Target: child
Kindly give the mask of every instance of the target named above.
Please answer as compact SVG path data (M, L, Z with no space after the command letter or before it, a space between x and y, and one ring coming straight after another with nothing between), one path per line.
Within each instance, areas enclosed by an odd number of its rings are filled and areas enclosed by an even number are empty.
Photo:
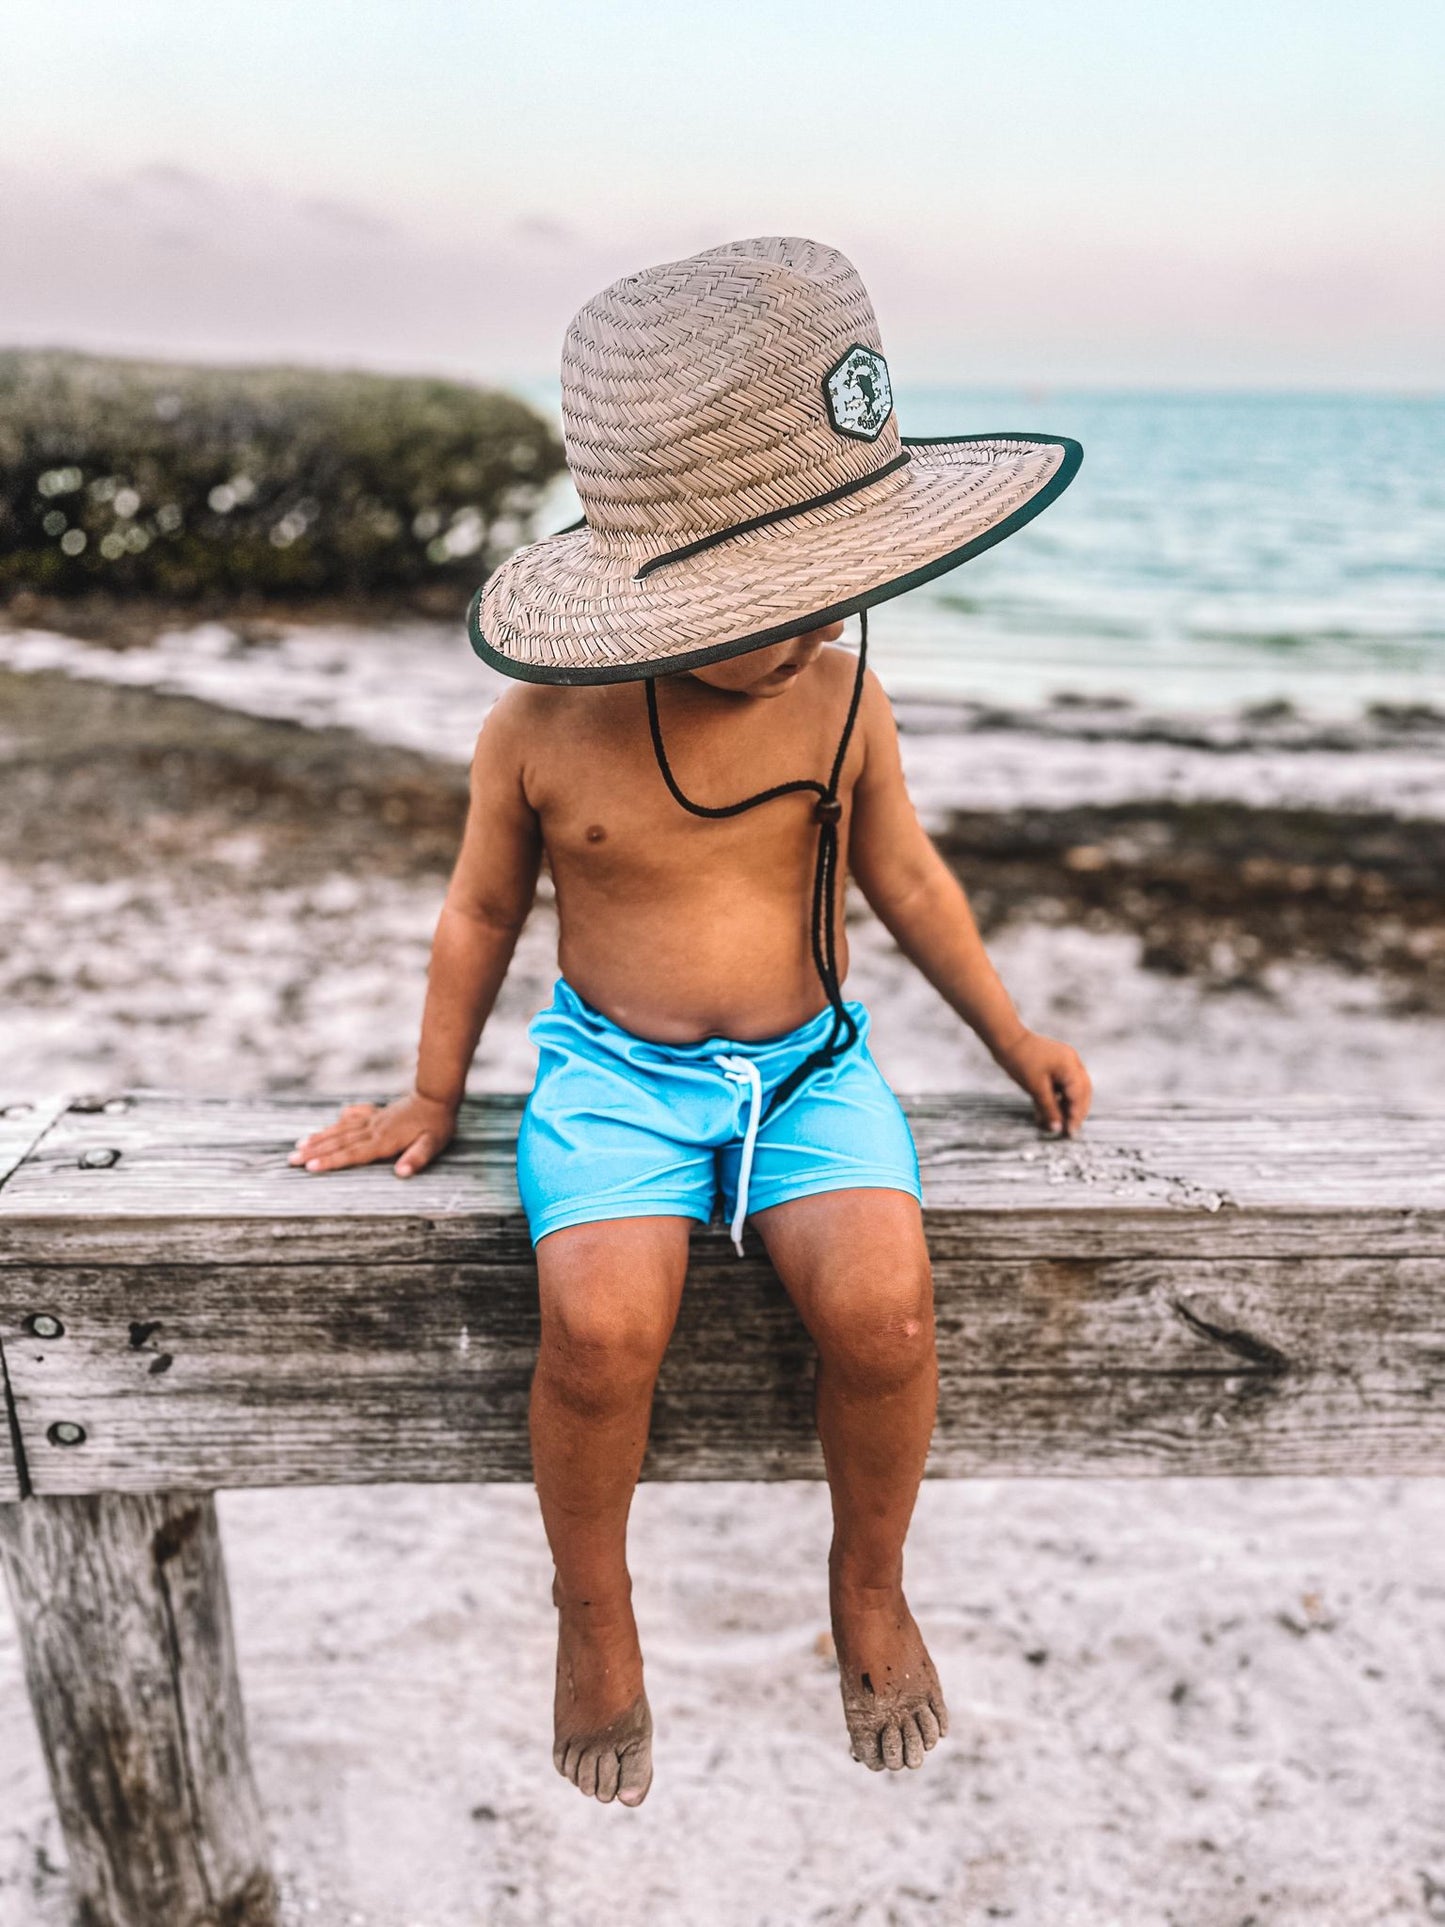
M554 1564L559 1627L554 1762L585 1794L636 1806L651 1785L651 1728L626 1560L626 1522L645 1447L653 1385L679 1307L693 1222L709 1223L719 1188L739 1251L748 1217L818 1347L816 1413L834 1507L829 1599L852 1755L875 1770L917 1767L948 1726L940 1682L902 1591L902 1551L931 1435L936 1395L931 1288L916 1155L905 1116L867 1050L868 1012L840 992L848 961L838 877L849 870L898 945L1032 1099L1041 1126L1074 1134L1089 1110L1090 1080L1073 1049L1025 1028L988 960L963 892L920 825L906 791L889 701L864 662L838 648L843 618L957 564L1021 526L1072 479L1080 451L1059 439L1003 435L901 443L873 312L855 270L834 249L769 237L733 244L622 280L583 308L568 333L563 369L568 454L586 522L521 551L491 577L472 608L476 650L520 682L487 715L472 764L469 818L434 943L414 1090L387 1106L351 1105L291 1155L312 1172L393 1157L403 1178L430 1164L452 1136L468 1068L528 913L544 856L556 885L560 973L552 1003L530 1025L540 1064L517 1141L519 1186L536 1254L543 1328L530 1406L535 1481ZM737 798L744 771L763 787Z

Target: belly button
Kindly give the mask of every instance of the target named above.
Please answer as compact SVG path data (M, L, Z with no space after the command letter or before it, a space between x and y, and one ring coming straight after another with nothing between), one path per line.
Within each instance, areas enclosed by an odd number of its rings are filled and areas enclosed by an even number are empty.
M588 826L585 833L588 843L599 843L606 839L606 830L601 824L593 824Z

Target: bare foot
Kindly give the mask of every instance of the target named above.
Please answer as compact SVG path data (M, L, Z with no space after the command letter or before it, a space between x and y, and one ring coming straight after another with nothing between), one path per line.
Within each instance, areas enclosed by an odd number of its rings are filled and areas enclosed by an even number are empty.
M650 1709L642 1686L642 1656L630 1603L567 1601L554 1577L553 1598L560 1616L554 1711L554 1765L587 1796L635 1807L644 1799L652 1781Z
M874 1771L920 1767L926 1754L948 1730L948 1715L936 1671L900 1587L848 1586L835 1581L830 1588L833 1626L844 1709L854 1757Z

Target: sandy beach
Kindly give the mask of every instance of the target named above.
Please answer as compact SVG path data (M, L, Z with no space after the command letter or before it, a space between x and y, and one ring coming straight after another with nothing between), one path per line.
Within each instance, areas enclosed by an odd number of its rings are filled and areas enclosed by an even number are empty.
M472 1923L663 1921L685 1927L1017 1922L1039 1927L1378 1927L1445 1919L1445 1560L1440 1481L984 1481L926 1486L911 1543L910 1592L950 1691L955 1731L919 1775L872 1777L849 1762L825 1638L826 1495L821 1488L645 1486L635 1506L634 1564L658 1735L657 1786L636 1815L581 1801L550 1768L550 1566L527 1489L429 1488L226 1494L221 1501L256 1766L275 1835L289 1927L471 1927ZM0 635L0 744L9 832L0 855L0 1018L7 1095L119 1086L384 1097L410 1078L430 939L466 802L466 757L493 687L439 624L362 629L336 624L172 628L111 645L13 624ZM996 963L1028 1022L1076 1044L1091 1068L1101 1110L1114 1095L1330 1092L1347 1132L1351 1099L1445 1083L1445 717L1385 708L1345 724L1266 710L1178 716L1087 700L1033 706L897 703L909 776L926 820L969 889ZM899 1091L1000 1088L999 1072L853 897L849 989L873 1010L875 1055ZM64 1857L26 1707L12 1627L0 1607L0 1924L62 1927ZM533 1067L524 1027L555 977L555 917L545 888L474 1066L473 1089L526 1089Z
M527 1388L535 1304L453 1220L464 1185L495 1179L498 1131L468 1132L416 1192L389 1174L274 1172L319 1212L314 1246L272 1222L273 1294L225 1265L249 1149L200 1141L183 1171L141 1157L151 1118L284 1110L302 1133L413 1089L435 932L468 818L471 763L488 712L527 679L525 797L562 795L598 906L645 869L656 900L575 975L632 1028L689 906L661 881L685 843L726 974L753 983L769 948L728 868L751 830L777 831L767 888L787 882L786 822L820 795L815 883L843 919L842 971L818 945L800 852L797 927L829 989L867 1007L869 1053L916 1120L927 1231L942 1280L941 1438L907 1538L905 1588L952 1718L919 1770L871 1773L852 1759L829 1617L825 1482L641 1483L628 1541L656 1770L640 1809L586 1798L554 1769L555 1575L530 1483L218 1490L246 1734L285 1927L1445 1927L1445 1324L1423 1136L1445 1097L1445 0L1379 5L548 4L47 4L5 8L0 39L0 1132L60 1120L39 1160L111 1213L155 1192L194 1222L112 1293L117 1219L0 1331L16 1491L189 1427L202 1454L188 1476L376 1471L483 1473L501 1461L436 1456ZM152 1850L122 1753L140 1675L74 1785L133 1904L71 1885L5 1578L0 1578L0 1927L238 1927L267 1882L243 1784L221 1796L245 1848L236 1882L205 1837L235 1695L209 1724L174 1602L192 1597L202 1652L217 1629L209 1509L181 1505L154 1543L163 1698L184 1702L171 1801L209 1903L179 1898L167 1842ZM1093 1088L1081 1143L1049 1141L1028 1098L894 943L831 841L826 722L754 651L810 636L837 614L891 704L908 791L1026 1028L1077 1050ZM705 1399L750 1453L688 1462L778 1472L795 1444L808 1350L750 1349L735 1287L673 1359L648 1468L669 1466L679 1400ZM522 1109L575 904L546 868L466 1078L480 1118ZM896 794L851 852L911 947L950 974L898 827ZM838 1616L855 1726L922 1663ZM328 1214L372 1179L399 1211L384 1290ZM100 1623L86 1559L64 1557L50 1593L21 1572L24 1625L69 1638L60 1591ZM682 1330L738 1274L714 1212L719 1268L695 1249ZM1083 1465L1280 1467L1288 1476L1087 1478ZM644 759L615 798L594 695ZM692 662L733 694L666 687L649 731L645 681ZM878 690L839 767L878 766ZM867 1421L902 1452L912 1382ZM754 1152L766 1089L729 1071ZM489 1227L508 1266L527 1253L521 1214ZM120 1092L197 1099L124 1122ZM420 1386L406 1350L434 1339L447 1372ZM71 1711L77 1670L59 1660L45 1714ZM0 1270L44 1284L12 1232ZM119 1370L158 1388L136 1418ZM484 838L511 813L482 782ZM1074 1065L1035 1039L1009 1061ZM31 1193L10 1173L0 1234ZM1027 1463L1052 1477L967 1477Z

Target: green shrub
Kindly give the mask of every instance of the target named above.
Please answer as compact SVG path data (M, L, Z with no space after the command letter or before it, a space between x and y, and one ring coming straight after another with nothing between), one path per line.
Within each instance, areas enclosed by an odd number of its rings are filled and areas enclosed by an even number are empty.
M181 599L224 594L295 596L411 590L433 582L476 583L492 563L529 533L529 514L564 460L557 438L536 411L512 397L449 381L286 368L222 369L86 357L72 353L0 351L0 595L23 588L58 595L106 590Z

